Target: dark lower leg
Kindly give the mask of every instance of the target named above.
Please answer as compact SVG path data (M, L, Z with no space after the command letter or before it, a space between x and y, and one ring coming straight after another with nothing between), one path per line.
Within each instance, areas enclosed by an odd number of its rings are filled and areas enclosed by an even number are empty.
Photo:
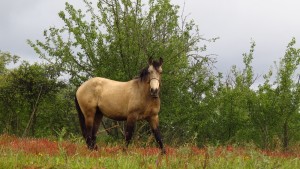
M92 127L87 127L86 138L85 136L86 140L86 143L89 149L92 150L94 149L96 137L92 135Z
M94 119L93 129L92 130L91 145L92 145L94 150L97 150L98 148L96 144L96 138L97 132L99 128L100 124L101 121L103 116L99 109L97 109Z
M133 132L134 128L134 124L126 124L125 135L126 146L127 148L129 144L132 137Z
M158 144L159 144L160 148L161 149L163 154L165 154L166 153L162 142L161 134L158 128L154 129L152 129L152 131Z
M94 150L95 149L96 139L95 131L93 123L86 123L86 131L85 135L86 133L85 140L87 145L90 150Z
M88 136L86 140L87 145L90 150L95 150L96 149L95 144L95 140L97 140L93 137L91 136Z

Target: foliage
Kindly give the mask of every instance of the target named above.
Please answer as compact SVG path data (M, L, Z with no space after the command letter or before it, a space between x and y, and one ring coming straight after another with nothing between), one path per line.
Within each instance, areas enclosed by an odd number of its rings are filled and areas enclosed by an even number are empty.
M0 104L1 114L0 112L1 120L1 129L3 132L7 132L25 136L31 131L29 135L40 135L36 133L36 129L47 127L39 124L47 124L44 121L48 119L39 119L40 115L42 117L44 113L46 113L49 108L43 109L45 105L49 105L50 99L52 102L54 97L66 87L62 81L58 81L57 78L58 76L56 71L49 65L40 65L36 63L31 65L27 62L23 62L19 67L8 71L0 77L5 81L0 88ZM60 116L53 115L51 116L57 117L61 117L62 113L61 111L66 109L63 109L59 112ZM60 99L60 103L64 103L64 99ZM64 105L59 107L61 108L67 106ZM53 104L57 108L58 105ZM49 125L54 125L51 122ZM69 102L69 99L66 101Z
M168 73L180 76L188 66L188 62L190 57L200 60L202 59L197 55L187 56L188 52L196 50L196 43L203 39L197 34L192 36L191 31L195 29L194 22L185 23L180 28L178 22L178 6L171 5L169 0L149 1L149 9L146 11L142 2L138 0L134 3L130 1L121 1L117 0L110 2L104 0L100 0L97 5L97 13L89 1L84 1L88 7L87 12L83 14L82 10L76 10L71 4L67 3L65 11L61 11L59 15L66 25L62 28L51 28L44 31L45 42L38 40L34 43L29 40L29 44L33 47L40 57L61 67L63 71L71 75L71 83L77 85L88 78L95 76L100 76L107 77L118 80L128 80L134 77L145 64L148 57L163 57L165 62L164 70L168 76Z
M90 77L99 76L122 81L126 81L131 79L147 64L147 58L152 56L155 58L163 57L164 61L163 70L162 100L161 121L163 125L181 126L175 129L178 130L186 123L182 119L186 119L190 116L199 116L198 106L200 99L203 94L208 94L213 87L214 81L211 65L214 61L212 58L201 56L201 52L207 49L198 47L200 41L206 40L200 36L197 26L191 21L184 20L180 24L178 13L179 7L171 4L169 0L165 0L149 1L147 5L144 5L141 0L133 2L128 0L116 0L112 1L100 0L95 8L91 2L85 1L88 10L84 12L80 9L76 9L71 4L66 3L65 11L60 11L59 16L66 25L61 28L57 28L53 27L44 31L45 41L36 40L36 42L28 41L40 57L52 64L55 64L61 71L70 75L70 84L77 86ZM170 134L178 133L175 131ZM190 123L196 123L195 120Z
M257 90L252 89L251 85L255 82L254 73L251 65L255 44L253 41L251 47L249 54L245 54L243 59L245 67L242 71L238 71L235 65L232 69L232 75L229 75L224 84L221 84L218 90L218 94L217 98L220 104L216 112L221 115L219 123L221 124L219 129L220 133L218 140L222 143L232 141L241 143L244 142L254 142L264 148L274 148L280 146L285 150L287 150L289 142L294 135L298 136L297 132L294 128L297 124L300 116L299 111L299 81L295 80L296 71L299 65L299 56L300 49L294 48L295 43L295 39L292 40L287 47L286 53L280 61L274 82L271 82L272 75L274 74L271 69L264 77L265 82L261 85L259 85Z
M4 74L7 70L7 65L12 62L15 63L19 60L19 56L15 55L12 55L8 52L2 52L0 49L0 75Z

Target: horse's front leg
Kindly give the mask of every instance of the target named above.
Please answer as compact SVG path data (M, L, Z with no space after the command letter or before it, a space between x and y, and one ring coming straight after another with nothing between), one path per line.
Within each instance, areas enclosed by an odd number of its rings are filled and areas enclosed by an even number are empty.
M156 140L159 145L162 152L160 153L165 154L166 154L166 151L163 145L162 138L161 139L161 134L158 127L159 123L159 119L157 114L156 116L153 116L148 119L148 121L150 125L152 131L154 135Z
M128 146L132 137L133 133L136 120L137 119L133 116L128 116L127 119L125 131L125 138L126 144L126 148L128 148Z

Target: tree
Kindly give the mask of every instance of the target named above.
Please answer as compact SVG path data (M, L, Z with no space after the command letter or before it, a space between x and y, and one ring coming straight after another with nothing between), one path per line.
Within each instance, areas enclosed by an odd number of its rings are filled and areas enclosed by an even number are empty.
M61 82L57 81L57 72L50 66L35 64L31 65L27 62L23 62L18 68L8 71L5 76L5 85L1 86L1 103L3 103L3 115L6 115L7 123L6 127L11 129L13 133L20 134L23 132L22 136L26 136L31 129L31 135L35 136L35 125L37 120L38 114L38 107L46 97L50 97L57 92L60 88L65 85Z
M2 52L0 49L0 75L2 75L7 71L7 67L6 67L10 62L11 64L11 62L15 64L19 59L19 56L15 55L12 55L8 52Z
M48 30L44 31L45 41L43 42L39 40L35 42L29 40L28 42L34 49L41 58L59 67L61 71L70 75L70 83L77 86L87 79L94 76L99 76L123 81L131 79L141 70L146 63L147 58L151 56L155 58L164 57L162 97L163 103L161 114L162 123L169 124L176 122L181 127L186 125L180 119L183 114L189 114L194 100L189 99L192 87L190 84L196 83L201 84L200 78L210 69L209 65L213 61L207 56L201 56L201 52L206 50L206 46L198 47L200 41L206 40L200 36L197 26L192 21L188 21L184 17L180 24L178 13L179 7L171 4L169 0L150 0L147 5L142 4L141 0L132 1L128 0L112 0L114 1L100 0L97 4L96 10L90 1L84 0L87 6L86 13L81 10L77 10L67 2L65 10L59 13L60 18L64 21L65 26L61 28L57 28L53 27ZM207 88L199 90L197 95L201 95ZM186 100L185 106L181 106L182 100ZM197 112L196 108L192 111Z
M232 68L230 73L223 82L221 82L223 77L219 75L219 83L215 97L215 103L216 107L213 113L214 115L215 126L213 126L215 135L215 139L217 139L219 143L223 143L244 142L249 141L248 134L250 130L248 130L249 126L249 115L247 111L247 104L253 100L255 96L255 92L251 88L256 79L251 65L253 57L255 42L251 42L251 45L249 53L244 53L243 56L244 70L239 70L235 64Z
M241 113L230 114L229 117L230 123L236 123L232 126L239 127L238 122L243 122L240 124L246 124L248 126L239 128L242 132L244 136L249 135L252 140L263 148L274 148L279 140L281 140L282 146L283 149L287 150L289 141L293 134L289 134L289 130L297 123L295 119L299 119L299 83L294 79L295 72L299 65L299 53L300 49L293 48L296 39L292 39L287 48L285 56L281 59L276 76L276 79L272 84L271 79L273 73L271 69L264 77L265 81L262 85L258 85L258 90L254 90L250 88L251 85L254 81L252 68L250 64L253 57L254 44L252 44L249 55L244 55L245 68L242 73L238 72L234 67L233 72L235 78L234 82L235 85L232 90L228 90L233 94L237 95L231 99L230 96L224 96L225 100L230 100L235 103L233 108L228 108L231 110L240 110ZM228 106L233 104L227 104L224 100L219 102ZM222 110L226 117L226 109ZM259 133L257 138L254 133ZM244 114L241 116L235 116L238 114Z
M275 83L277 86L276 91L278 102L279 114L281 117L280 125L282 130L281 133L282 146L284 150L287 150L290 138L291 137L289 133L290 124L294 117L299 117L300 91L299 77L294 81L293 77L300 63L300 50L293 47L297 41L293 38L291 42L288 44L285 56L281 59L277 76L277 79Z
M1 97L0 104L0 112L2 112L0 115L1 122L0 127L6 131L9 131L10 129L8 124L7 121L11 121L12 120L12 116L7 115L6 113L9 113L12 109L13 107L14 106L7 103L12 100L13 92L13 90L7 90L9 84L8 83L6 79L7 77L8 70L7 65L11 63L11 62L15 63L18 61L19 57L15 55L13 55L8 52L4 52L0 51L0 82L1 80L0 87L0 99Z

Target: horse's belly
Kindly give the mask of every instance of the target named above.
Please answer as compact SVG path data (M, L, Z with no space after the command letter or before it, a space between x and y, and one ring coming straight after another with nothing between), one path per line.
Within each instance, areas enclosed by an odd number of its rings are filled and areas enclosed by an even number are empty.
M105 85L98 89L99 93L98 106L104 116L115 120L126 120L127 118L127 111L129 95L127 90L126 89L126 83L117 83L113 85Z
M122 121L127 119L127 115L125 111L119 107L118 103L114 102L116 103L113 103L99 104L99 107L103 115L108 118L115 120Z
M104 116L110 119L118 121L123 121L127 120L127 116L124 116L119 114L107 113L103 113Z

